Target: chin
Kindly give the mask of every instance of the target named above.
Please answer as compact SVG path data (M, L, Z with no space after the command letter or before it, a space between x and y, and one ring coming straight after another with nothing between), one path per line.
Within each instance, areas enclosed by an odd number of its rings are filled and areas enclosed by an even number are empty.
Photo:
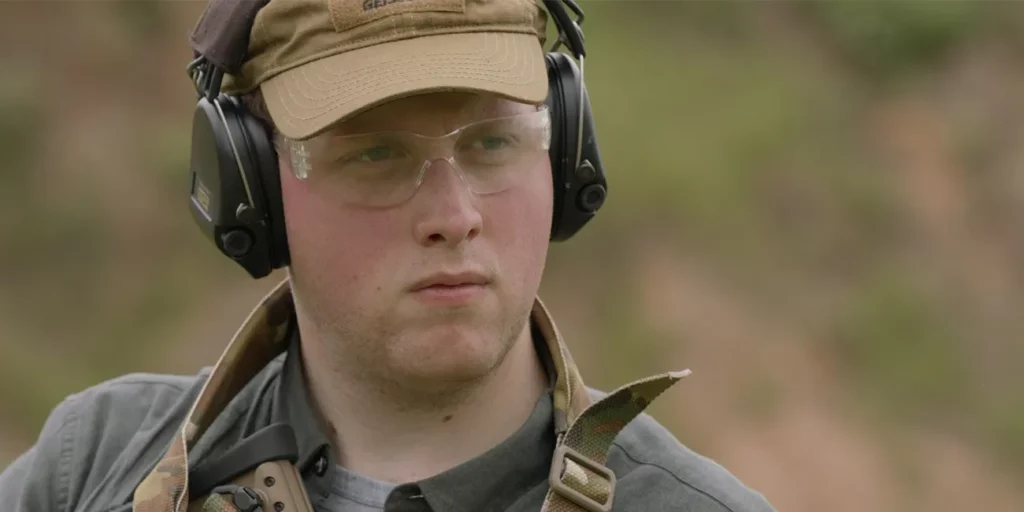
M484 329L474 326L446 324L432 326L402 337L391 352L393 357L392 365L401 372L417 380L448 382L470 381L479 379L494 371L500 364L508 350L511 342L494 333L494 329Z

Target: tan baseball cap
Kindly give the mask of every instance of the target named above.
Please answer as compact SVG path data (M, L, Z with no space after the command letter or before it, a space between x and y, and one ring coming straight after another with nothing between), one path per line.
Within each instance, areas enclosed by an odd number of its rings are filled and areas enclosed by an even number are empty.
M256 13L245 60L240 72L224 77L223 91L231 93L248 92L259 86L278 130L287 137L299 140L318 134L340 120L390 100L414 94L438 91L461 91L493 93L516 101L538 104L546 100L548 86L544 50L547 13L533 0L272 0Z

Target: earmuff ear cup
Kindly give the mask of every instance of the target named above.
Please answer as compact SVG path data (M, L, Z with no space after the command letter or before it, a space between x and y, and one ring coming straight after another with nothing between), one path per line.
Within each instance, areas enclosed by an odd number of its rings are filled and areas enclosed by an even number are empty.
M550 111L552 132L550 155L554 193L554 207L550 239L554 241L563 241L569 239L594 217L603 204L607 194L607 184L600 158L589 99L586 90L582 87L582 102L580 95L582 77L578 67L570 57L562 53L551 52L546 55L549 86L549 92L546 104ZM580 134L580 109L582 105L582 138ZM580 156L577 166L577 151Z
M190 173L190 210L195 221L206 236L216 242L220 235L219 228L233 219L233 205L238 199L241 186L239 175L229 172L235 166L232 155L222 148L228 147L226 130L214 105L203 97L197 104L193 115L189 169Z
M192 151L190 167L192 177L191 208L194 219L222 253L239 263L254 278L264 277L279 266L280 250L276 240L277 221L266 213L280 208L280 196L274 152L266 132L235 98L222 95L215 100L199 99L193 119ZM266 185L269 164L273 166L274 186L270 194Z

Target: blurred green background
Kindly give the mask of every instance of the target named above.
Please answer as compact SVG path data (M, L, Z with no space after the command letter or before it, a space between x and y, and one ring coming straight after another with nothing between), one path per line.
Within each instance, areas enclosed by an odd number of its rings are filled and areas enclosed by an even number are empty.
M543 292L591 385L608 389L650 373L689 367L693 373L649 409L687 445L715 459L767 496L780 511L1024 511L1024 229L1024 3L1013 1L643 2L585 1L588 54L585 69L610 183L610 197L599 218L568 243L553 246ZM193 93L184 71L190 55L186 39L204 4L196 1L44 2L0 2L0 425L0 468L29 447L50 409L63 397L107 378L134 371L190 373L213 362L252 306L281 276L254 282L200 237L187 212L187 166Z

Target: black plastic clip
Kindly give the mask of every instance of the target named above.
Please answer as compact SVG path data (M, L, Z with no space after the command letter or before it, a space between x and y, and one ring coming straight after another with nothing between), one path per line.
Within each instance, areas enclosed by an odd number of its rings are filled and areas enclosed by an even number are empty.
M263 512L263 503L255 491L247 487L230 484L216 487L211 492L211 494L223 494L231 496L232 502L239 512Z

